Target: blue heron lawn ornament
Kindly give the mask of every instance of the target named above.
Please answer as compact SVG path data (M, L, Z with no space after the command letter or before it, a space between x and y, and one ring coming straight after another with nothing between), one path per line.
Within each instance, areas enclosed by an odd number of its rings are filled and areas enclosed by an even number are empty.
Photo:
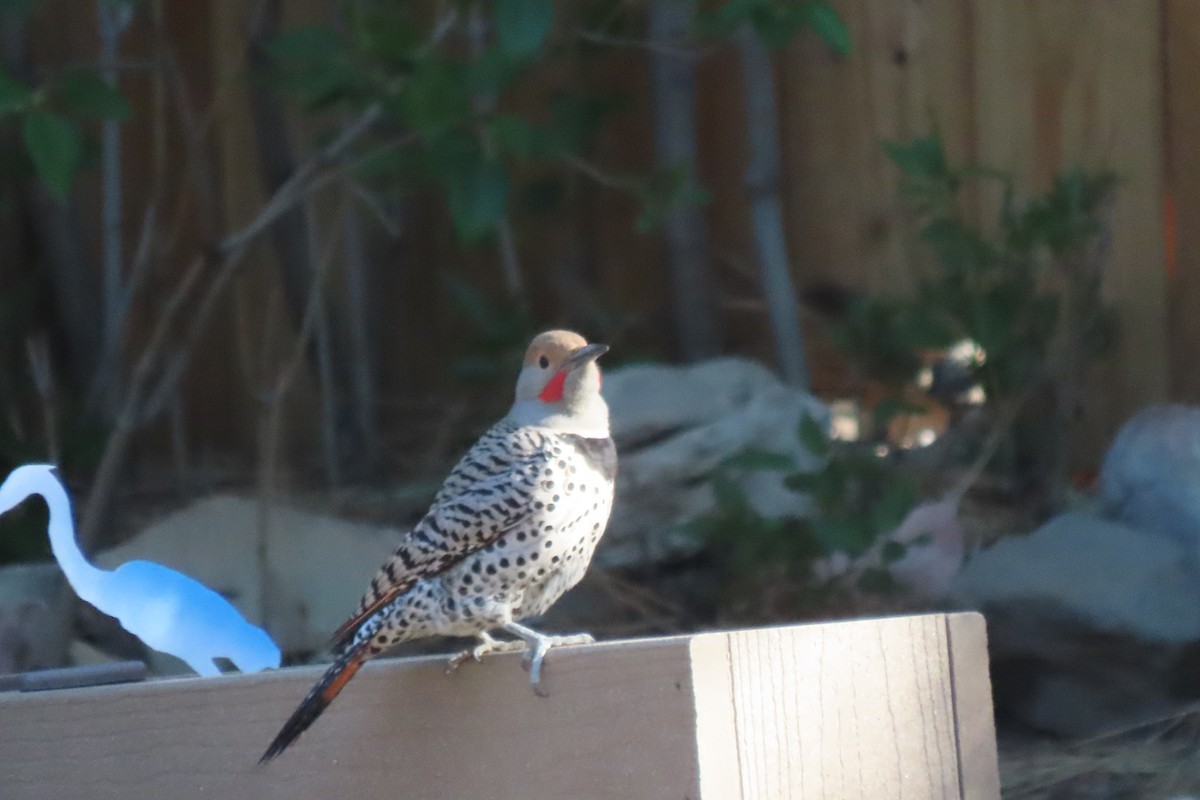
M264 630L248 622L236 608L216 592L196 580L160 564L141 560L129 561L108 572L89 563L76 541L69 496L53 473L53 465L23 465L12 472L0 487L0 515L35 494L43 497L49 508L48 532L52 551L76 594L102 612L116 618L124 628L152 648L178 657L202 677L221 674L213 659L225 657L244 673L279 667L281 651Z

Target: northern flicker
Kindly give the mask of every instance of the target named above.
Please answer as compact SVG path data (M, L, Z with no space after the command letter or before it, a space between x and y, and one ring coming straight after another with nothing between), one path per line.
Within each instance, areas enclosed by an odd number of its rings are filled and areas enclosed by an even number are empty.
M609 348L588 342L576 333L558 330L536 335L526 351L511 411L476 442L449 474L428 511L375 575L357 610L333 635L336 660L297 708L260 760L264 763L282 752L314 722L365 662L402 642L435 635L474 636L480 644L451 658L450 670L468 658L478 659L486 653L518 649L526 650L535 691L539 685L543 659L549 647L593 641L587 634L559 637L543 635L518 622L541 614L582 578L610 515L617 455L609 432L608 408L600 393L601 375L594 361ZM518 638L514 641L497 641L490 634L502 630Z

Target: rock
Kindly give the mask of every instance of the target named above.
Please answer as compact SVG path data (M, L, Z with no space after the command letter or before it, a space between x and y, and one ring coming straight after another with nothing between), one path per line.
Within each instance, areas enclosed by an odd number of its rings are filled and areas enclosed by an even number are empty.
M1028 537L1008 537L970 559L951 584L949 593L955 606L981 608L987 617L998 716L1039 730L1068 735L1088 735L1153 718L1187 698L1200 696L1200 677L1193 664L1200 636L1200 578L1187 547L1179 542L1089 514L1076 512L1058 516Z
M829 411L808 394L786 386L761 365L743 359L723 358L688 366L640 365L615 370L605 375L604 394L610 406L613 432L620 458L613 516L597 557L606 565L623 566L673 559L695 552L697 545L693 538L680 533L680 526L713 510L712 479L721 462L751 447L787 455L801 472L816 469L820 460L805 449L798 439L798 425L804 413L826 420ZM783 487L781 472L746 471L739 479L751 505L764 517L803 516L810 511L805 497Z
M1107 511L1112 516L1146 531L1172 537L1187 546L1192 557L1200 561L1200 407L1180 405L1150 406L1139 412L1122 427L1105 457L1099 481L1101 497Z
M952 583L950 593L985 605L1035 598L1069 613L1093 630L1115 633L1128 633L1151 641L1182 642L1200 639L1200 575L1190 563L1188 551L1175 542L1150 536L1123 524L1080 513L1068 513L1053 519L1028 537L1008 537L970 559Z
M271 603L263 620L263 578L257 564L259 505L257 500L233 496L213 496L158 521L119 547L97 554L97 565L110 569L128 560L145 559L165 564L203 582L230 600L251 621L264 626L286 654L323 652L332 631L353 611L370 577L399 540L400 533L394 529L358 524L278 505L271 510L267 548Z
M88 666L98 664L108 664L117 662L114 657L83 641L75 640L69 645L69 661L72 666ZM162 674L155 668L156 673Z
M782 384L775 375L758 363L739 358L718 358L687 366L652 364L631 365L605 373L603 393L611 411L611 426L615 440L631 445L704 424L741 408L758 396L777 391Z
M0 674L56 667L66 665L70 633L70 615L66 613L69 595L65 590L65 580L56 562L10 565L0 568Z

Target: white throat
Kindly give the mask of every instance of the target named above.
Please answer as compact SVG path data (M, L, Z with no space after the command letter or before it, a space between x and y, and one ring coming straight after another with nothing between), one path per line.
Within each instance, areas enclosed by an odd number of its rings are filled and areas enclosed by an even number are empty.
M539 400L517 399L505 419L521 427L536 427L549 429L559 433L573 434L589 438L608 438L610 434L608 406L600 395L596 394L572 408L568 408L562 403L545 403Z

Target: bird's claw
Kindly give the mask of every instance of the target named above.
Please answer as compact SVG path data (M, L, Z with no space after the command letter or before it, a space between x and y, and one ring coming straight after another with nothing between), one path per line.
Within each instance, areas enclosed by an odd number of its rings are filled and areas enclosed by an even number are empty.
M480 636L480 643L457 653L448 660L445 671L448 676L456 671L462 664L469 660L480 662L483 656L494 653L510 652L526 649L524 641L499 641L486 634Z
M450 657L447 661L444 673L448 676L456 672L459 667L469 659L472 659L476 661L480 661L480 656L475 653L476 648L469 648L459 652Z
M534 693L540 697L548 697L549 693L543 688L541 682L543 662L547 653L551 648L564 646L590 644L595 642L595 638L588 633L561 636L552 636L540 635L535 640L531 642L523 660L523 666L530 674L530 680Z

